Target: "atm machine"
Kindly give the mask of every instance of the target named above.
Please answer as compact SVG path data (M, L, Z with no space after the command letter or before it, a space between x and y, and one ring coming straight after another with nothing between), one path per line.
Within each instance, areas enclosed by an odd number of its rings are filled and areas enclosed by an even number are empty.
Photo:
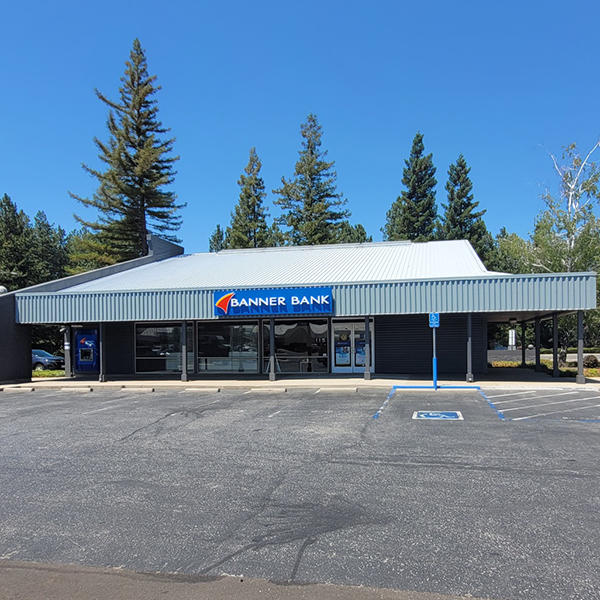
M98 329L94 328L86 329L79 329L75 329L74 368L75 373L99 373L98 333Z

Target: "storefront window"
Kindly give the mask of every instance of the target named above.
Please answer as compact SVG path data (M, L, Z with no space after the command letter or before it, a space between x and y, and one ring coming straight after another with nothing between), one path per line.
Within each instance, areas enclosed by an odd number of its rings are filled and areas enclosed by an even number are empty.
M224 322L198 323L198 372L208 371L213 372L258 372L258 322L235 323L223 321Z
M136 325L136 372L140 373L161 372L181 372L181 325ZM187 328L187 365L188 371L193 371L193 328L190 324Z
M276 321L274 330L275 344L275 372L290 373L311 373L328 372L328 324L326 320L313 320L302 321ZM270 346L270 326L268 322L264 326L264 354L263 369L267 373L269 364Z

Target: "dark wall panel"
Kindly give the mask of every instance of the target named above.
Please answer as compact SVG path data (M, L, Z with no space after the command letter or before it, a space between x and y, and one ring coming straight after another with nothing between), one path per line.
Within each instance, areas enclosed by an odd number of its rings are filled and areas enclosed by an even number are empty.
M375 369L377 373L432 374L432 335L427 315L400 315L375 317ZM457 374L466 375L467 316L462 314L442 314L440 326L437 332L438 373ZM482 373L486 371L487 324L484 318L473 315L472 320L473 346L473 373Z
M106 373L109 375L133 375L135 371L134 327L133 323L116 323L105 325L106 347Z
M0 296L0 382L31 379L31 326L15 324L15 295L9 294Z

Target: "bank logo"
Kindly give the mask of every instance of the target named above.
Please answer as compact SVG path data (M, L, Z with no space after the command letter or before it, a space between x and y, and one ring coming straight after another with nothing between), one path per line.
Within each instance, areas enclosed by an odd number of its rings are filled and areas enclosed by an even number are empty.
M226 316L248 316L310 314L332 314L333 306L331 288L282 288L277 289L222 291L213 292L214 313L215 317Z
M229 306L231 301L235 294L236 293L232 292L224 295L215 302L215 306L222 311L226 315L228 314Z

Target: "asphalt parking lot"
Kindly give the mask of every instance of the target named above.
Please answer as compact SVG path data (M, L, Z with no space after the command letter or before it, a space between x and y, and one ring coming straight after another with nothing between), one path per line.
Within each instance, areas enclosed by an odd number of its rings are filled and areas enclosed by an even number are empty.
M569 420L600 423L600 393L587 389L557 388L555 389L540 389L536 390L526 389L517 390L513 389L500 390L502 389L487 390L484 393L489 402L502 418L516 421L536 419L552 419Z
M528 416L558 410L557 405L539 405L576 396L541 397L549 391L500 397L500 391L459 390L429 391L398 390L386 404L387 390L350 392L307 389L283 393L245 390L214 393L193 391L45 391L0 393L0 559L120 567L132 570L210 576L226 573L285 583L335 583L500 599L587 599L600 597L600 495L598 459L600 424L593 419ZM460 410L464 421L418 421L411 417L415 411ZM570 417L600 413L584 409L567 413Z

